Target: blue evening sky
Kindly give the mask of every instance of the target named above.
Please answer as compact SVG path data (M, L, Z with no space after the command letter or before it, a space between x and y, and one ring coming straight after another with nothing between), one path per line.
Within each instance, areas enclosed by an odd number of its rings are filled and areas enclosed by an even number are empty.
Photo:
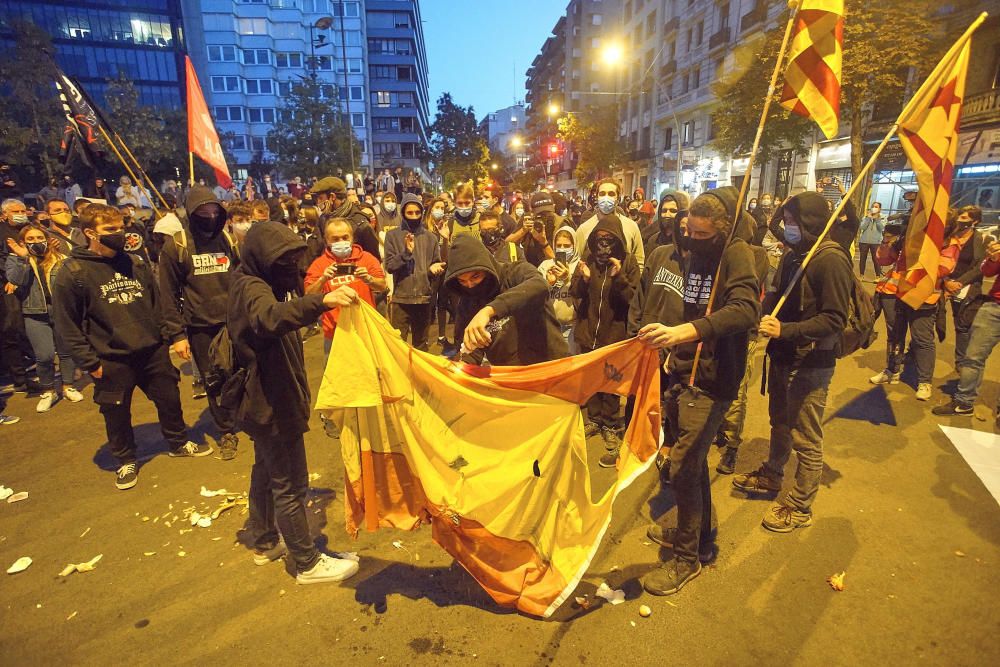
M503 2L484 0L420 0L428 62L431 122L436 112L436 101L443 92L450 92L455 102L463 106L472 105L478 121L486 114L523 100L525 93L525 73L566 7L566 0L507 0Z

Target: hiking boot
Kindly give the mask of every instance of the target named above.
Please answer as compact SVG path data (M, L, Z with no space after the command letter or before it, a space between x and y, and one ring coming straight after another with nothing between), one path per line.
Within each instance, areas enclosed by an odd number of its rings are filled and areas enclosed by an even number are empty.
M619 450L617 449L611 451L607 451L599 458L599 466L603 468L615 468L619 457Z
M616 429L608 427L601 427L601 435L605 445L606 450L610 452L617 452L621 446L622 442L618 434Z
M296 579L297 584L308 584L343 581L357 573L359 569L359 563L352 560L332 557L322 553L318 562L309 570L297 574Z
M231 460L236 457L239 440L235 434L231 433L222 434L219 445L220 447L220 453L222 460Z
M942 416L965 415L969 415L973 414L973 407L968 405L963 404L953 399L947 403L934 407L931 412L935 415Z
M199 380L192 383L193 393L193 398L198 399L206 398L207 394L205 387L204 382Z
M324 432L327 437L334 439L339 439L340 435L340 432L335 421L328 418L321 413L320 417Z
M36 412L41 413L49 411L61 398L54 390L48 390L42 393L39 401L36 406Z
M646 535L648 539L657 544L668 549L673 549L676 539L677 528L673 527L664 527L654 523L647 530ZM717 548L713 541L699 544L698 554L698 558L701 563L706 564L712 562L716 556Z
M123 464L116 472L116 487L120 490L126 490L134 487L137 483L137 467L135 462Z
M665 563L644 578L643 583L643 588L652 595L663 596L677 593L691 580L699 575L703 569L700 562L690 563L676 559Z
M12 415L4 414L0 414L0 426L11 425L18 423L20 420L20 418Z
M781 480L775 478L767 472L766 467L762 465L758 470L748 473L738 475L732 480L732 485L736 488L750 494L768 494L781 492Z
M878 374L869 378L869 382L876 385L889 384L899 384L900 380L900 372L892 373L887 370L884 370Z
M917 400L924 401L928 401L932 396L932 387L930 383L919 383L915 395Z
M202 457L210 455L213 451L212 446L205 444L200 444L189 441L182 446L169 452L169 456L174 457Z
M792 507L778 503L772 506L765 515L762 521L762 525L767 529L774 532L784 533L791 532L797 528L810 526L812 522L812 516L811 512L802 512Z
M253 563L258 566L263 566L282 558L287 552L287 548L283 540L279 538L278 542L272 548L265 550L255 549L253 555Z
M585 423L585 437L589 438L601 432L601 428L600 425L593 421L587 420Z
M727 447L723 452L719 463L716 468L717 473L726 475L733 474L737 460L738 450L733 448Z
M83 400L84 398L83 394L77 389L73 387L64 387L63 392L63 396L69 401L73 403L79 402Z

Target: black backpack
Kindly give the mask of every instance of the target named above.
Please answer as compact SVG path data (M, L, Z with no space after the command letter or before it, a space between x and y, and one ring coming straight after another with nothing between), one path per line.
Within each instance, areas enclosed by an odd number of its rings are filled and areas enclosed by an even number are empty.
M843 330L840 335L838 351L838 358L843 358L861 349L868 349L878 337L874 327L877 320L874 299L865 290L863 284L852 268L851 272L852 284L847 319ZM828 240L824 240L815 254L815 258L825 251L834 249L844 255L848 260L848 265L853 267L853 262L848 252L838 243Z

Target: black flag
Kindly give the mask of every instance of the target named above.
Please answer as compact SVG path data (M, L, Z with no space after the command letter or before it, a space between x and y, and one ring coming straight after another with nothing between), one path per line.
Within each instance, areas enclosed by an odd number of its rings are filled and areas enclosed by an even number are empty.
M61 102L67 118L67 127L63 137L62 145L64 152L68 152L74 143L70 139L75 137L77 146L84 161L90 167L100 165L104 160L97 133L100 121L94 108L85 98L78 86L65 75L61 70L57 70L56 86L59 92Z

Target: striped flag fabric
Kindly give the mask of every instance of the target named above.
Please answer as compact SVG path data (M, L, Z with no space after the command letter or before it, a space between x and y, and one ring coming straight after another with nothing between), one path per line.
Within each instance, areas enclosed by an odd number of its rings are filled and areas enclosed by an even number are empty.
M780 104L791 112L814 120L829 140L838 135L841 85L844 20L844 0L802 0L795 21L789 52L789 57Z
M651 466L660 442L659 355L635 339L581 355L526 367L476 367L476 373L439 356L413 350L373 308L363 303L342 310L315 406L340 426L340 445L345 468L346 527L350 534L381 528L412 530L429 522L434 540L458 561L497 603L539 617L548 617L571 596L590 565L611 522L613 504L617 496ZM607 490L593 494L580 406L596 391L636 395L633 417L627 428L614 480Z
M942 261L942 249L959 138L960 120L971 47L971 32L953 46L906 106L898 119L900 143L915 174L919 190L907 228L903 251L898 267L901 276L897 286L897 296L912 307L917 308L938 290L942 274L951 263Z

